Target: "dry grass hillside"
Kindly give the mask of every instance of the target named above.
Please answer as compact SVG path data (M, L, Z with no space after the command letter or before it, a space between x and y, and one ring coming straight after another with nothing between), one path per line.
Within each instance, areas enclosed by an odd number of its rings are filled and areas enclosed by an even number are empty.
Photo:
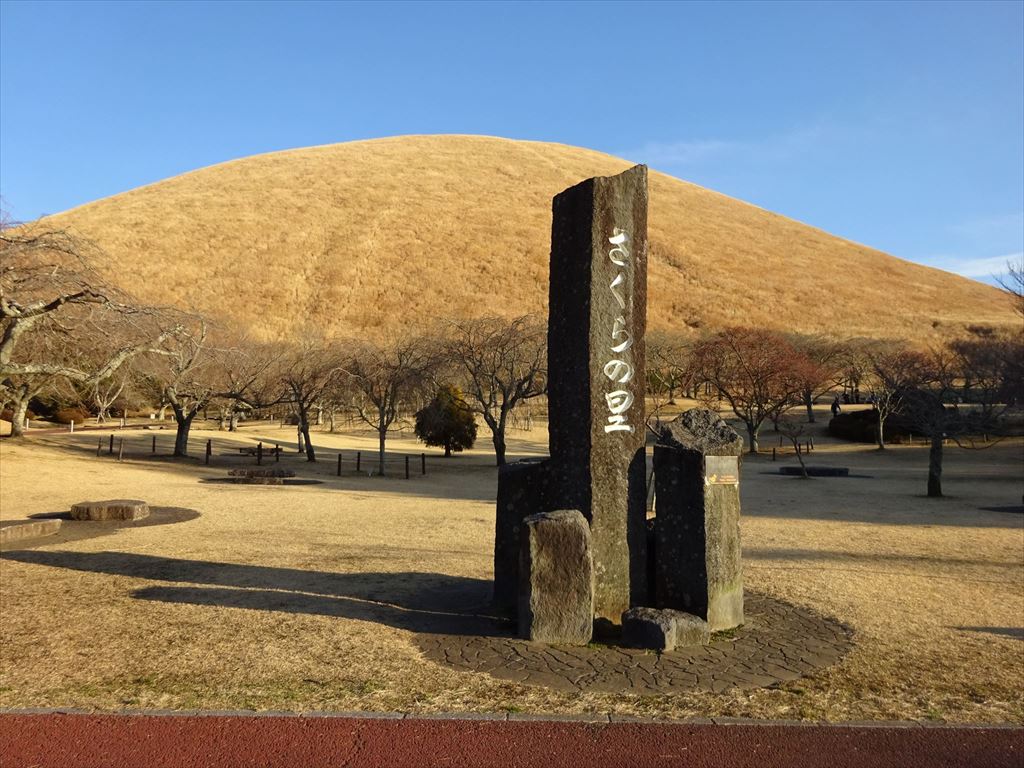
M99 243L110 258L101 268L144 301L174 304L241 321L264 338L289 336L307 326L341 334L390 332L437 317L546 311L551 197L588 176L614 174L630 166L622 159L571 146L471 136L409 136L277 152L205 168L51 216L50 225L71 228ZM945 272L913 264L669 176L652 173L650 195L649 311L651 328L699 329L741 323L804 331L830 330L847 335L900 336L921 341L954 334L968 324L1009 324L1014 318L996 289Z

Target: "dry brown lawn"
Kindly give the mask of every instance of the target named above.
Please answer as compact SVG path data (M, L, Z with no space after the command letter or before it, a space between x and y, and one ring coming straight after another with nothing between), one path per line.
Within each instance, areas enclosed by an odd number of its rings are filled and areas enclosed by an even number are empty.
M855 629L855 649L838 665L777 689L647 697L595 694L569 696L443 667L422 658L413 639L418 628L452 610L487 609L496 478L485 439L479 449L446 461L432 452L427 477L333 477L336 450L372 452L374 439L367 433L316 434L325 458L313 467L290 455L283 464L323 484L288 487L237 486L200 482L243 460L226 456L229 447L294 436L294 431L256 425L235 434L195 431L194 453L212 436L216 444L215 467L143 460L151 435L130 430L125 463L94 455L98 433L50 434L0 443L0 519L59 511L84 498L139 497L155 505L193 508L202 514L191 522L131 529L96 538L50 543L0 560L0 706L310 710L605 712L670 717L718 715L829 720L902 719L1024 723L1024 515L988 509L1021 505L1021 442L976 451L948 450L944 500L923 499L926 449L900 446L885 453L831 442L819 434L813 461L850 466L857 478L803 480L773 475L770 456L744 462L742 535L747 587L834 616ZM543 453L547 437L541 429L516 433L509 447L514 457ZM393 450L421 451L411 438L393 439Z
M481 307L507 316L546 311L552 196L589 176L616 174L632 165L624 159L565 145L474 136L409 136L300 149L257 156L198 170L49 217L46 225L68 227L93 239L109 254L102 270L147 302L168 303L234 319L263 337L288 336L308 327L342 335L390 333L445 317L477 316ZM1006 298L991 286L911 263L664 174L650 174L649 326L692 332L736 323L845 336L895 337L924 342L955 335L971 324L1011 325L1015 320Z

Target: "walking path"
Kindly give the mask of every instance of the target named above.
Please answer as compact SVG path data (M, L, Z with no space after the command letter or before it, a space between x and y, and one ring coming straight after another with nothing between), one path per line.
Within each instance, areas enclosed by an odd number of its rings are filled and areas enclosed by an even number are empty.
M632 722L601 716L588 719L540 719L522 715L460 715L415 716L398 713L293 715L241 713L167 713L93 714L65 711L24 710L0 712L0 757L4 768L76 768L90 766L165 768L296 768L359 766L389 768L440 766L476 767L613 768L620 766L672 766L676 768L759 768L817 766L832 768L960 768L967 766L1019 768L1024 762L1024 728L999 726L933 727L915 723L826 725L747 721Z

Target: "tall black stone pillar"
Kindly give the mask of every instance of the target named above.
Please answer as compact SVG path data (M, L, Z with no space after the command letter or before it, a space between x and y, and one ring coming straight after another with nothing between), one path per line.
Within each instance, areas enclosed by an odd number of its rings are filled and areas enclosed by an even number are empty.
M642 603L646 593L645 550L645 418L644 407L647 245L647 167L637 166L617 176L590 178L554 197L550 281L548 344L549 417L552 483L560 508L580 510L591 524L595 585L595 618L616 624L632 603Z

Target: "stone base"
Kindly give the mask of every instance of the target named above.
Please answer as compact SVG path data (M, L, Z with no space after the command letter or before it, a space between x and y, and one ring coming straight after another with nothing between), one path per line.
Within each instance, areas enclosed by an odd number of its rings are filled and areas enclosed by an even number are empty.
M594 579L590 527L581 513L575 510L561 510L528 516L523 522L519 571L519 635L529 640L561 645L586 645L592 639L594 608Z
M700 618L687 613L670 609L658 609L643 607L637 607L624 612L622 616L622 641L626 646L663 651L672 651L677 647L707 645L711 639L708 624Z
M147 502L139 500L132 500L120 499L118 500L111 500L77 503L72 506L70 512L72 519L79 520L99 521L108 520L139 520L149 516L150 512Z

